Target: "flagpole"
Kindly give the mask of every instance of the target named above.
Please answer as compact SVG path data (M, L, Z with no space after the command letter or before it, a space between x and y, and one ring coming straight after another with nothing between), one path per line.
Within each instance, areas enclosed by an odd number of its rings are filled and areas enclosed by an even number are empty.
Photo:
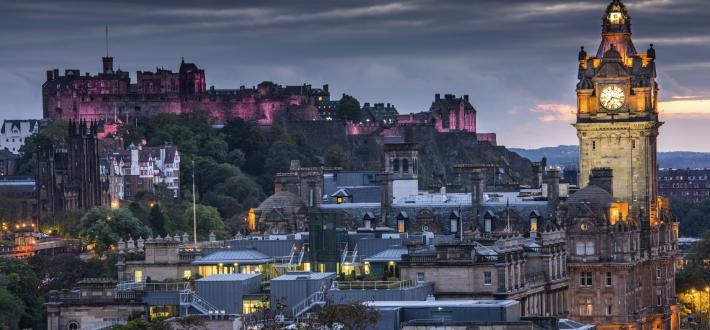
M196 222L196 202L195 181L195 163L193 159L192 161L192 186L193 208L193 239L195 248L197 248L197 241Z

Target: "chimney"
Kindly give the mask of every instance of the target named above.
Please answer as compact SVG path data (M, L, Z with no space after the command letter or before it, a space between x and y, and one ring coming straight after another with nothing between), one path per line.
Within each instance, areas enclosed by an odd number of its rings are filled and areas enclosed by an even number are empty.
M467 94L463 96L464 100L467 102L469 102L469 95Z
M589 185L594 185L599 187L607 191L613 195L613 172L611 168L594 168L591 172L589 180Z
M435 95L435 100L438 101L440 100L440 95L441 94L437 93Z
M46 74L47 80L48 81L49 81L53 80L54 76L54 71L52 70L47 70Z
M556 168L551 168L547 170L546 175L544 179L544 183L547 187L548 212L552 214L555 212L559 203L559 194L560 190L559 186L560 182L559 177L559 170Z
M329 92L329 86L328 84L324 84L323 86L323 90L327 93Z
M103 66L103 73L106 74L113 73L113 58L111 57L104 57L102 58Z
M54 69L54 71L53 75L54 79L60 78L59 77L59 69Z

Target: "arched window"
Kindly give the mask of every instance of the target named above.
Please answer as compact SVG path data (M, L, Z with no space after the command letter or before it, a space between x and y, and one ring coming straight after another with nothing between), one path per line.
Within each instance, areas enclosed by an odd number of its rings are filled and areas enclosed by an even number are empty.
M409 160L405 158L402 162L402 169L403 173L409 173Z
M392 172L396 173L399 172L399 159L394 159L394 161L392 163Z
M70 330L79 330L80 328L80 326L78 322L76 321L70 321L67 325L67 329Z

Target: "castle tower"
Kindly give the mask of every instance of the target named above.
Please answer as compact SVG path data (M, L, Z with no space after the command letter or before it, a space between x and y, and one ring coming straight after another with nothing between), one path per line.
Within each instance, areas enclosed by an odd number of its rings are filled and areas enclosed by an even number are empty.
M631 39L630 18L623 2L614 0L608 6L603 19L602 41L596 56L588 56L583 47L579 55L579 82L577 86L578 104L577 119L574 125L577 130L580 148L580 187L587 186L593 168L610 168L614 174L613 198L628 202L633 215L641 215L647 223L655 213L657 165L656 156L658 130L662 123L658 121L657 100L658 87L656 82L655 53L652 46L645 54L637 52Z

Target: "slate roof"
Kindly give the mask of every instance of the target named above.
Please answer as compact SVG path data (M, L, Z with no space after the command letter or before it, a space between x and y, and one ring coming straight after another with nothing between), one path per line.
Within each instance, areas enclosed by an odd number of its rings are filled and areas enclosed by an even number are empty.
M209 276L197 280L195 281L202 282L231 282L242 281L262 276L259 274L247 274L235 273L233 274L217 274Z
M208 255L200 259L193 261L192 264L199 265L208 264L208 265L220 263L227 264L231 264L235 263L242 264L265 264L273 261L273 259L265 254L255 250L228 250L226 251L218 251Z
M369 262L386 262L393 261L397 262L401 261L401 256L408 253L407 249L403 247L393 247L373 255L363 260Z
M290 192L286 191L279 191L269 197L260 204L255 210L258 211L266 211L276 209L282 209L290 213L298 212L302 208L306 207L306 204L296 195Z

